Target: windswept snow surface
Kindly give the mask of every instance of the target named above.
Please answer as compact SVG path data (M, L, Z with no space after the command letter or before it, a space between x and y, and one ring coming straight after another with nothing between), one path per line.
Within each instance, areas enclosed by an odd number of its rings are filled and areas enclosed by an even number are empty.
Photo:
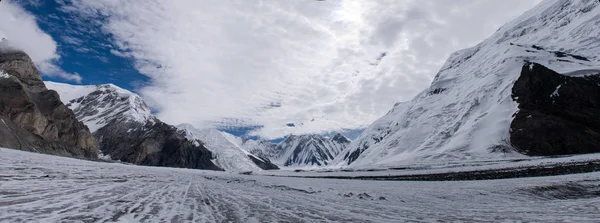
M389 113L372 124L339 155L334 162L336 167L391 167L417 162L469 160L518 158L522 155L511 152L509 128L518 106L511 97L511 90L526 61L536 62L565 75L584 75L600 68L600 2L596 0L546 0L514 21L500 28L494 35L472 48L466 49L452 54L435 78L430 88L425 90L410 101L396 104Z
M188 124L183 124L178 126L178 128L186 131L186 137L190 140L200 140L208 150L212 152L215 158L214 163L225 170L229 172L254 171L258 171L262 170L247 156L253 155L240 147L241 139L227 133L225 133L215 129L207 129L199 130Z
M47 81L43 83L49 88L58 92L64 104L74 111L78 119L88 126L91 132L94 132L115 120L126 121L132 121L144 123L153 117L151 111L139 95L112 84L92 85L74 85Z
M521 221L550 222L593 222L600 218L600 173L504 180L452 182L394 182L291 178L283 177L251 176L196 170L137 166L113 163L93 162L18 151L1 148L0 156L0 222L338 222L445 222L456 221L479 222Z

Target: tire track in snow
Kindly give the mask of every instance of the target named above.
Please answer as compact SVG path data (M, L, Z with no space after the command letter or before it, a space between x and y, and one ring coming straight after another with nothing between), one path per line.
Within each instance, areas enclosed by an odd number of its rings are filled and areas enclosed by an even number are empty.
M260 176L245 176L216 172L167 168L159 168L92 162L0 149L0 212L0 222L111 222L122 221L145 222L269 222L273 221L294 222L392 222L415 221L531 221L554 222L559 221L592 222L600 217L600 194L597 189L600 184L600 173L595 173L554 177L529 178L489 181L441 182L392 182L321 179L307 179ZM552 188L564 189L565 185L592 189L574 191L579 194L565 194L561 191L551 191Z

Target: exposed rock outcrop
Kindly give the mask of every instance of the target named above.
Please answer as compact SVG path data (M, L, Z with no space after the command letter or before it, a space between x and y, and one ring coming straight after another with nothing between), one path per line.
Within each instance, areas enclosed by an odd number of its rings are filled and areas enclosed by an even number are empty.
M175 127L167 124L153 116L150 110L141 98L136 94L111 84L81 86L52 82L46 82L48 87L56 90L69 108L73 110L77 118L89 127L97 141L103 157L109 157L114 160L140 165L173 167L216 170L223 170L213 163L214 155L207 149L203 143L187 139L184 132L180 131Z
M74 113L62 103L57 92L46 88L37 69L27 54L17 51L2 51L0 55L0 72L4 73L0 79L0 147L6 147L29 151L81 158L97 158L98 150L96 142L87 127L76 119Z
M280 169L277 165L273 164L268 158L250 155L247 156L260 168L264 170L276 170Z
M184 132L178 130L176 127L166 124L155 118L152 118L144 123L133 121L127 121L115 120L107 125L94 132L94 136L98 139L100 149L104 155L108 155L112 159L135 164L153 166L162 166L214 170L222 170L211 161L213 154L200 143L186 139Z
M410 101L398 103L385 115L366 128L334 161L334 166L361 169L399 167L413 164L430 163L473 162L525 157L522 153L533 155L545 155L592 152L592 144L597 144L596 127L594 115L597 91L590 81L579 83L578 78L563 78L557 75L527 81L519 74L527 61L541 64L559 73L573 77L599 68L600 46L597 39L600 34L600 2L596 0L544 1L514 20L502 26L491 36L475 46L453 53L435 76L430 87L417 95ZM567 80L572 87L558 89L554 104L551 96L560 84ZM533 91L521 86L523 82L540 81L540 86L536 83ZM512 100L513 92L520 101ZM533 118L532 122L526 120L530 114ZM517 117L512 116L519 110Z
M521 74L512 90L513 98L519 103L519 110L511 124L511 142L519 151L528 155L562 155L600 152L600 73L593 75L578 77L564 76L539 64L529 63L523 67Z

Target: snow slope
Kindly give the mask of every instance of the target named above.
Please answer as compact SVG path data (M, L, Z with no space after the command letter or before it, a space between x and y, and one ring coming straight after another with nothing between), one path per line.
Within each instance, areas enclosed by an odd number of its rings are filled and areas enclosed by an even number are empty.
M435 182L368 181L292 178L288 177L246 176L219 172L183 169L138 166L113 163L93 162L45 155L0 148L0 222L596 222L599 217L600 199L598 192L600 173L518 179L481 181Z
M143 123L153 118L151 111L139 95L121 88L113 84L91 85L73 85L48 81L44 82L48 89L58 91L62 101L76 114L78 119L86 124L92 133L103 127L109 123L116 120L123 121L133 121Z
M247 139L237 138L236 142L240 147L249 152L259 157L266 158L274 157L273 156L276 152L276 150L277 144L268 141L262 140L257 140Z
M365 167L370 166L395 166L412 162L433 161L495 159L522 156L508 151L512 151L509 141L509 128L513 115L517 110L517 104L511 99L511 89L526 61L538 63L558 72L568 75L584 75L599 70L600 42L600 2L596 0L546 0L520 17L502 27L493 35L478 45L452 54L434 79L432 85L410 101L396 104L390 112L375 122L348 146L348 150L336 157L335 166Z
M186 132L186 137L190 140L199 140L199 143L203 143L206 148L213 153L214 159L214 163L228 172L258 171L262 170L247 156L253 156L258 159L262 159L252 154L240 147L241 139L238 138L230 134L214 129L205 129L199 130L188 124L182 124L176 127Z
M331 138L316 134L309 134L305 135L291 135L278 145L275 150L270 152L271 157L275 163L285 166L326 166L339 154L345 149L350 140L340 134L338 134Z

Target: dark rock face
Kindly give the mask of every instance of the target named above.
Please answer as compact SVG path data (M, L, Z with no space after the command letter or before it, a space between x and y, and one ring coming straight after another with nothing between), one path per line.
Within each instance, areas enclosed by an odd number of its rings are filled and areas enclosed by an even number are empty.
M42 81L40 74L29 57L23 52L0 52L0 70L11 76L0 78L0 146L28 151L81 158L88 158L93 159L97 158L98 150L96 142L87 127L76 119L74 113L61 102L58 94L54 91L47 89Z
M140 165L173 167L214 170L222 170L211 161L212 157L212 153L208 150L199 142L186 139L185 134L179 131L174 127L164 123L154 117L144 124L133 121L125 122L116 120L105 126L94 133L94 135L97 139L101 150L105 155L109 155L112 159Z
M257 157L250 155L247 156L260 168L264 170L278 170L279 168L278 166L272 163L269 159L261 157Z
M337 133L331 140L337 143L342 144L349 144L350 142L350 140L341 134L339 133Z
M368 149L368 147L364 145L363 145L362 149L358 149L353 151L353 152L346 153L345 157L344 155L344 160L347 160L348 165L357 160L362 153Z
M558 155L592 153L600 152L600 75L596 75L581 77L570 77L561 75L539 64L527 63L523 68L520 76L513 87L512 95L519 105L519 110L511 124L510 140L519 152L529 155Z

